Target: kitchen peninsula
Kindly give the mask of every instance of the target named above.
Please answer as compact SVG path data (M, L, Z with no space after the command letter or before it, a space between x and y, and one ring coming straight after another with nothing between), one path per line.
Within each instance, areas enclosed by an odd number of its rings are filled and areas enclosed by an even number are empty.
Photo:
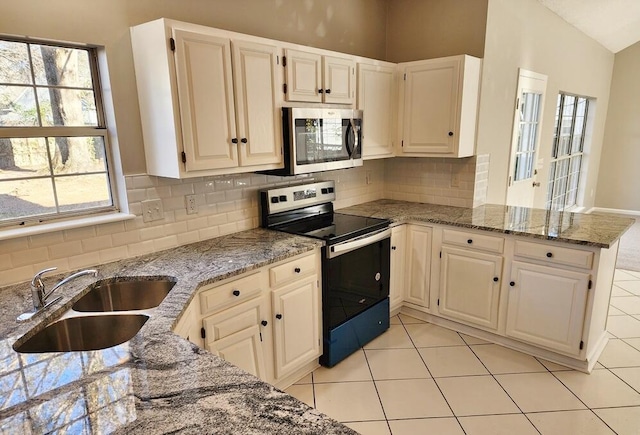
M32 308L28 282L1 289L0 330L2 331L0 358L4 401L0 410L0 427L11 434L35 430L44 433L65 427L94 433L158 433L184 430L189 433L215 432L241 434L243 433L356 433L244 371L171 332L183 318L185 310L202 288L297 256L317 252L323 242L258 228L165 251L97 266L98 281L142 277L172 277L178 282L133 340L101 351L19 354L11 348L61 315L90 288L96 278L82 277L59 290L62 301L28 323L16 323L17 315ZM405 239L392 236L392 251L406 253L404 264L392 263L392 292L399 292L402 312L586 371L588 371L606 343L605 324L619 238L631 224L629 219L487 205L475 209L381 200L339 210L343 213L390 218L396 225L393 230L405 230ZM417 269L416 261L429 258L429 268ZM535 286L536 280L551 279L552 285ZM397 281L397 276L414 275L407 281ZM411 234L427 235L424 237L410 237Z

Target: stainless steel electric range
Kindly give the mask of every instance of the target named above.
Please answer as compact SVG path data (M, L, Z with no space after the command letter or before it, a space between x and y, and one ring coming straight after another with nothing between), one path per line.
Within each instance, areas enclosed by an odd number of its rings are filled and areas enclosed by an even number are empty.
M325 181L265 190L260 192L262 226L271 229L325 240L322 259L323 353L320 359L320 364L331 367L389 328L390 230L388 220L334 213L332 202L335 198L335 182Z

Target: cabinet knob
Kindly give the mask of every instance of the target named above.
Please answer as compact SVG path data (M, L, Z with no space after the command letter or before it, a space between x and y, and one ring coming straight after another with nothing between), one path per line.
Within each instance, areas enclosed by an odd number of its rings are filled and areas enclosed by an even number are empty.
M498 282L499 280L499 278L498 277L494 277L493 280L494 282Z
M265 320L263 320L262 322L261 320L261 325L266 327L268 324L269 323Z
M396 250L397 249L396 246L392 246L391 248L392 250Z
M283 315L282 317L282 314L276 314L275 318L276 317L278 319L282 319Z
M551 258L553 257L553 253L551 252L547 252L546 255L546 257Z
M238 290L233 290L232 294L237 297L238 296L240 296L240 291Z
M238 139L236 138L232 138L231 141L232 143L236 144L238 143Z
M324 91L323 89L318 89L318 93L322 94Z
M453 136L454 134L454 133L450 131L449 133L448 131L448 136Z
M326 89L325 92L326 94L330 94L331 93L331 89Z
M294 270L295 273L300 273L301 271L302 270L298 267L297 266Z
M512 281L508 284L512 287L515 286L515 282L513 281Z
M244 145L245 144L248 142L247 138L242 138L241 141Z
M472 239L468 239L467 242L468 244L472 244L473 242L473 240Z

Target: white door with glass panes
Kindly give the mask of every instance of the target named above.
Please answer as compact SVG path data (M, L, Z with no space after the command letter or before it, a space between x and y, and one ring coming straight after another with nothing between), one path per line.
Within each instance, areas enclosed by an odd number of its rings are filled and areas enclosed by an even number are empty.
M535 193L535 189L539 187L540 183L537 179L537 153L540 141L540 132L547 80L547 76L520 68L519 72L516 102L515 107L507 192L506 204L514 206L533 207Z

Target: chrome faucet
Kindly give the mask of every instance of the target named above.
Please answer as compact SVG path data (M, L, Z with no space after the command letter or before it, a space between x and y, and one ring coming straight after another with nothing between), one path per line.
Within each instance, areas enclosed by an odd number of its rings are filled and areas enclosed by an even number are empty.
M31 290L34 308L36 310L42 309L46 304L48 299L59 287L78 277L91 274L97 277L98 271L94 269L83 270L73 274L65 278L55 285L52 289L47 292L41 277L46 273L57 270L57 266L56 267L48 268L36 273L31 282Z

